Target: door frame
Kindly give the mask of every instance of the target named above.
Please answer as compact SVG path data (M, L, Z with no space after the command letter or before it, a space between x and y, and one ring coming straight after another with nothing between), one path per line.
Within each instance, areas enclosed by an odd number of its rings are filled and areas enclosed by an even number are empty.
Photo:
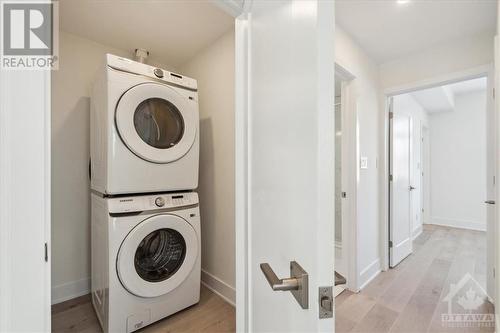
M392 96L403 94L418 90L435 87L439 86L477 78L484 77L488 78L488 91L487 112L494 112L498 115L499 110L495 110L494 100L491 93L494 86L495 74L493 64L488 64L461 71L454 72L432 78L411 83L385 89L383 92L384 108L383 106L382 119L383 127L381 132L383 145L381 155L382 185L379 190L380 204L379 208L382 212L382 216L380 230L380 249L382 260L381 266L383 271L389 270L389 194L388 188L389 180L389 142L388 138L389 122L389 114L390 108L389 101ZM498 242L498 236L495 232L493 241L496 245ZM488 295L493 295L494 291L488 290ZM495 254L489 253L490 257ZM496 171L498 177L499 170ZM488 230L492 226L488 226Z
M356 98L353 87L356 76L336 60L335 65L335 78L341 79L341 98L342 140L342 165L341 167L342 191L347 193L346 198L342 198L342 240L346 240L346 246L342 246L343 255L347 264L346 268L347 270L345 277L347 281L346 288L355 292L359 291L358 281L359 281L357 265L358 260L357 255L358 251L357 240L357 172L350 172L350 170L357 170L357 162L359 159L359 152L357 148L357 130L356 125L357 121Z

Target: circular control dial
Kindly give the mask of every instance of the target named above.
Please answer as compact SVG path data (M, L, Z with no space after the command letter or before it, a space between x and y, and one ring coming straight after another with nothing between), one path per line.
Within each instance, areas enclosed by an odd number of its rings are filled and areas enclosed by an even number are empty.
M157 76L159 78L163 78L164 76L163 70L159 68L155 68L153 72L154 72L155 76Z
M156 206L161 207L163 207L165 205L165 201L164 198L160 197L157 197L155 200L155 202Z

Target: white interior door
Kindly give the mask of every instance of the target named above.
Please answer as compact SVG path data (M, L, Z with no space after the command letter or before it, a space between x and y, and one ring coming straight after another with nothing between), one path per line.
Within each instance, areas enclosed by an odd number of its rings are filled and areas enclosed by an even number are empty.
M237 330L243 332L334 332L334 318L319 319L318 286L334 286L334 198L335 194L334 173L334 5L333 1L288 1L253 1L247 17L237 20L236 34L237 94L236 137L237 299ZM261 268L261 263L267 263L279 278L291 277L290 264L294 260L308 273L308 286L303 289L308 291L308 307L303 309L289 291L273 291Z
M50 172L50 71L34 70L0 70L0 298L0 332L50 332L50 270Z
M411 120L409 116L395 113L391 113L390 130L390 173L392 177L390 184L390 225L389 240L390 266L394 267L412 252L412 225L411 221L410 168L410 150Z

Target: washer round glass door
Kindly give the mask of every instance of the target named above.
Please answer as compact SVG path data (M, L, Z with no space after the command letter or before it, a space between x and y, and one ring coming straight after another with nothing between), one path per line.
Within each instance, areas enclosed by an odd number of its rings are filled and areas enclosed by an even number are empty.
M134 295L142 297L156 297L167 293L179 286L191 272L196 262L198 254L198 239L194 228L185 220L175 215L167 214L152 216L138 224L125 238L118 252L117 265L118 276L123 286Z
M134 154L146 160L157 163L166 163L174 161L185 155L194 143L197 128L196 123L198 118L195 109L187 102L185 98L169 86L153 83L144 83L133 87L124 93L118 103L116 110L116 123L119 134L124 143Z

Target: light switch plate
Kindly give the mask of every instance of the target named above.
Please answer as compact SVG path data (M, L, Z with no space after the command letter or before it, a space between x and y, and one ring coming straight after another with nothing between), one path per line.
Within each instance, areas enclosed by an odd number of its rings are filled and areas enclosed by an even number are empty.
M361 157L360 160L360 168L363 169L368 169L368 157Z

